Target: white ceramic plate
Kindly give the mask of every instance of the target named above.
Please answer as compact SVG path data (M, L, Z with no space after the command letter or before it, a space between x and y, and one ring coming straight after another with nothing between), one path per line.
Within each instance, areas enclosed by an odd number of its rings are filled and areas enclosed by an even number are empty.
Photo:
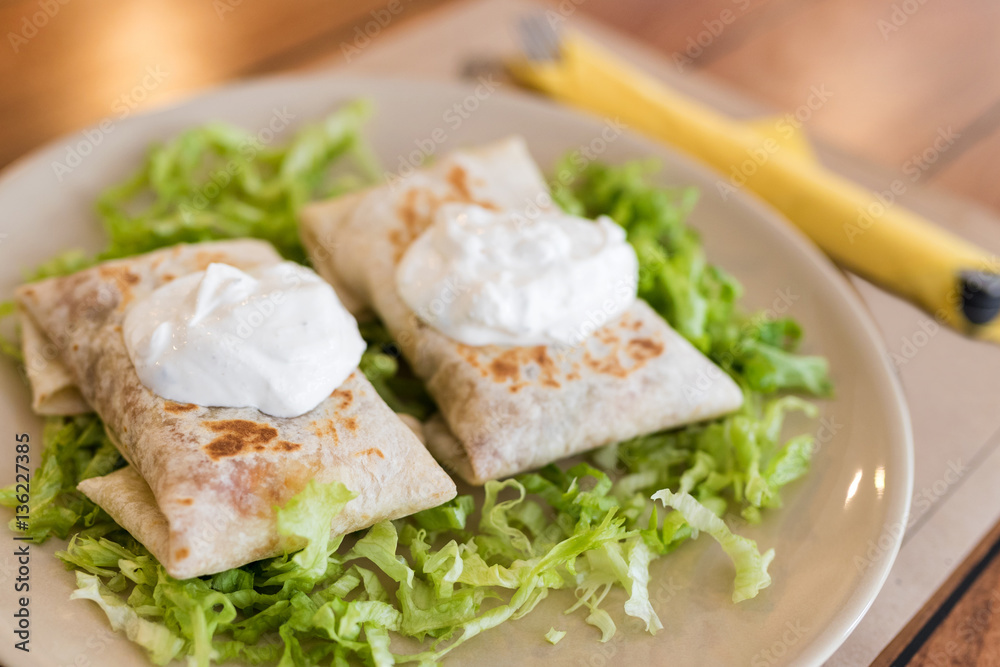
M135 170L149 144L211 120L226 120L253 130L290 124L274 141L282 141L297 124L320 117L346 100L361 96L375 100L378 112L367 133L387 170L423 160L426 155L519 133L525 136L535 158L547 170L566 150L583 149L611 162L655 156L665 164L660 177L667 184L697 185L704 192L691 222L702 232L710 259L736 275L746 288L746 306L785 309L806 327L806 351L828 356L836 385L836 399L825 403L821 422L798 421L790 426L815 431L821 444L811 474L787 491L785 508L767 513L763 525L741 529L764 548L776 548L772 586L753 601L731 604L732 569L719 547L704 538L655 564L650 595L666 629L654 637L641 632L620 613L621 597L607 603L622 630L606 645L580 615L563 616L572 594L552 595L531 615L477 638L454 652L449 664L514 664L651 665L816 664L828 657L858 622L883 584L898 548L911 494L912 447L907 410L877 333L864 308L844 277L805 239L759 202L741 193L722 199L714 175L662 147L593 119L523 95L509 95L444 83L349 79L324 75L299 78L276 78L217 90L181 105L61 139L7 169L0 182L0 294L9 295L24 270L70 246L98 250L104 242L91 208L97 192ZM56 539L31 549L31 653L13 649L14 582L18 570L9 545L0 557L0 662L10 665L144 665L141 651L109 630L102 612L90 602L68 600L74 579L51 554L63 545ZM28 392L12 364L0 362L1 414L5 454L0 461L0 484L13 482L15 433L31 435L33 465L40 457L41 422L29 410ZM541 639L550 626L571 631L555 648Z

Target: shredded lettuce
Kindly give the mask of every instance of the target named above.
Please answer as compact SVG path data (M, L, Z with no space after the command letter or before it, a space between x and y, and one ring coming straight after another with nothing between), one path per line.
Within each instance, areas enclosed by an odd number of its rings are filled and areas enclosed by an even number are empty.
M682 515L686 523L695 531L704 531L713 537L732 560L736 570L733 597L734 603L755 597L760 590L770 585L771 579L767 569L774 556L773 549L761 554L752 540L733 534L722 519L714 515L710 510L687 493L673 493L667 488L651 496L655 500L660 500L665 505L673 508Z
M163 624L149 621L143 618L123 599L104 585L98 576L76 571L77 589L71 594L70 599L88 599L97 603L107 615L112 629L125 632L128 639L140 645L147 651L151 661L158 665L164 665L181 653L185 642L175 635Z
M333 196L372 181L378 173L360 136L361 127L370 114L370 104L363 102L350 103L321 121L303 126L285 146L276 147L263 143L258 133L219 123L191 130L166 143L152 148L139 172L123 183L108 189L98 200L97 209L109 238L109 245L95 260L127 256L178 243L250 236L268 240L288 259L306 260L298 235L297 210L305 203L316 196ZM348 156L358 169L331 180L331 166Z
M78 482L88 478L107 474L124 465L124 460L106 435L101 421L94 414L74 417L51 417L46 419L43 435L44 446L38 468L32 473L29 507L30 520L28 530L23 534L40 543L52 535L65 539L72 532L82 531L87 535L100 536L109 530L110 518L75 488ZM13 508L17 506L15 487L0 488L0 505ZM15 530L13 518L10 524L11 530Z
M436 410L436 406L422 382L412 375L405 363L400 364L400 353L398 347L382 323L377 321L361 323L359 329L368 346L358 367L394 412L408 414L422 421Z
M283 507L276 510L276 522L278 533L283 536L293 538L298 542L305 540L306 545L288 561L272 567L283 571L268 579L265 585L298 580L309 588L326 572L330 550L329 539L330 527L334 519L355 495L341 483L321 484L311 479L305 489L295 496ZM341 543L336 539L334 549Z
M566 209L586 216L608 215L624 227L640 261L639 296L740 383L746 399L741 411L715 421L637 438L600 449L572 467L554 464L513 479L487 483L480 496L466 495L395 522L382 522L354 536L330 539L328 526L353 496L343 485L312 482L277 512L279 530L294 553L184 582L172 579L150 553L74 488L80 479L108 473L124 464L95 415L47 419L41 462L32 479L30 536L40 543L51 536L70 540L58 557L78 574L75 597L100 604L112 626L143 647L156 665L185 656L193 666L236 660L277 665L439 663L453 649L491 628L527 615L552 591L569 590L566 613L581 613L599 641L610 641L618 628L604 601L615 587L627 597L622 610L654 634L663 627L649 597L650 565L703 532L717 540L735 564L734 603L753 597L769 584L768 566L775 554L730 531L723 517L735 512L752 524L781 503L781 489L807 472L815 444L810 434L783 436L789 412L815 417L816 406L790 392L824 396L831 390L825 359L795 353L803 332L793 320L744 313L739 309L740 284L708 261L696 233L684 221L698 199L696 191L650 185L647 164L573 166L568 160L559 166L552 193ZM357 102L297 131L285 146L261 146L249 131L218 124L193 129L151 150L136 175L102 194L97 210L110 242L96 257L70 250L38 268L31 278L66 274L100 261L187 241L253 236L271 241L288 258L306 261L295 227L298 208L310 198L333 195L370 182L378 172L360 133L369 105ZM424 419L437 408L422 383L413 376L386 329L377 321L361 326L368 346L360 367L392 409ZM416 654L396 654L390 640L395 633L421 642ZM16 507L16 495L12 488L0 490L0 504ZM556 645L566 634L551 628L543 638ZM3 341L0 350L17 359L17 346ZM0 318L14 310L4 303Z
M638 293L678 331L751 390L769 394L782 390L801 391L823 396L832 392L825 358L793 354L801 338L801 329L792 319L742 315L737 306L743 289L732 276L707 261L698 234L684 221L697 202L698 192L693 188L661 188L650 183L647 176L657 165L641 161L617 167L593 162L579 168L569 156L556 168L560 178L552 185L554 199L569 211L589 218L607 214L624 228L639 260Z

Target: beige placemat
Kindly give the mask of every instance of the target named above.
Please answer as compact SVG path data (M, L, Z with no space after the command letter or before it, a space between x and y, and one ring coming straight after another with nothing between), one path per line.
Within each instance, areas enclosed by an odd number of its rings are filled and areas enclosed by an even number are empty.
M973 342L935 325L925 314L859 279L852 278L882 332L909 401L915 437L916 463L912 514L907 523L903 548L884 588L871 609L828 664L853 665L869 663L891 641L1000 518L1000 364L1000 348ZM314 64L318 67L335 67L351 73L446 79L459 77L468 59L509 54L517 48L514 26L518 17L541 6L519 1L481 0L446 7L406 23L406 3L383 24L330 49L338 54ZM901 202L991 250L1000 252L1000 224L994 215L976 205L911 181L908 175L875 168L821 146L818 152L825 163L875 190L887 190L894 179L903 178L907 186ZM752 117L765 111L738 94L703 77L679 72L670 60L579 15L572 0L547 9L552 21L583 31L673 86L738 117ZM874 544L867 554L844 554L861 568L865 559L882 558L880 545ZM898 530L898 526L886 526L886 532ZM850 420L848 412L839 419Z

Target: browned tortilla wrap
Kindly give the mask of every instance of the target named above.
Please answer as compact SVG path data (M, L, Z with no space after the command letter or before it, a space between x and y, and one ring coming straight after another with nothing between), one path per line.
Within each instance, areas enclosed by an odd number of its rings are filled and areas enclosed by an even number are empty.
M645 302L639 301L574 346L474 347L458 343L417 318L399 296L395 283L396 265L410 243L430 224L438 207L449 202L471 202L493 209L512 209L528 219L554 207L545 183L521 140L511 139L477 150L448 156L413 180L404 181L307 207L302 214L302 235L315 267L360 311L369 306L380 315L418 376L425 380L440 409L440 416L425 428L429 446L439 460L473 483L515 474L600 445L724 414L741 406L743 396L736 383L665 323Z
M210 262L223 262L245 270L281 261L270 245L259 241L241 240L175 247L101 265L69 276L21 286L15 296L39 330L52 338L65 338L59 358L87 403L101 416L131 468L82 482L79 487L152 551L173 577L186 578L216 572L279 553L291 545L276 532L274 512L314 478L321 482L340 481L357 495L335 520L331 530L335 535L434 506L456 495L454 483L357 370L313 411L292 419L273 418L251 408L215 408L165 401L142 385L128 356L120 328L129 305L169 280L206 268Z

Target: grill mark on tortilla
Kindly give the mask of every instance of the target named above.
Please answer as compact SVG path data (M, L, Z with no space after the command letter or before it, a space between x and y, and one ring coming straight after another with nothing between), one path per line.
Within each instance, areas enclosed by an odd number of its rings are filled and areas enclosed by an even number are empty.
M268 442L278 437L278 431L268 424L262 424L248 420L208 421L202 422L203 426L220 435L209 443L204 449L209 456L214 460L237 455L249 447L257 451L262 451Z
M538 381L544 386L552 388L558 388L561 386L556 377L558 369L555 363L548 354L546 346L537 346L533 348L530 348L529 355L531 359L539 368L539 374Z
M352 416L346 417L339 417L337 421L338 421L346 428L352 432L356 431L358 427L358 423L356 418Z
M350 406L353 400L353 395L351 390L338 388L333 391L330 396L338 400L336 407L338 411L344 411Z
M188 506L193 505L195 499L191 498L185 498L183 499L179 499L177 502L182 505Z
M117 286L128 285L134 285L139 282L140 278L129 270L126 266L112 266L99 266L98 271L101 278L111 281Z
M613 328L605 326L598 329L592 334L596 339L609 346L613 346L619 342L619 338L612 329Z
M562 387L559 379L560 369L550 355L548 347L543 345L527 347L500 348L501 350L486 366L480 357L488 355L499 348L491 347L477 348L459 344L459 352L468 363L479 371L482 377L490 377L497 383L510 383L509 389L511 393L516 393L526 386L535 385L551 388ZM572 379L567 375L566 380Z
M379 457L384 459L385 457L381 450L377 448L372 447L355 453L356 456L375 455Z
M626 347L627 352L636 362L644 362L661 354L664 349L663 343L646 338L637 338L629 341Z
M334 420L317 420L310 422L310 426L317 437L321 439L328 438L333 441L333 445L339 445L339 437Z
M446 181L451 185L457 195L453 197L445 197L440 203L445 203L455 201L462 203L469 203L474 204L489 210L500 210L499 206L492 202L487 200L477 200L473 194L469 186L469 176L468 171L459 165L454 165L449 171L446 176Z
M492 361L489 366L489 370L492 375L494 380L498 382L517 381L520 377L520 367L517 358L517 348L506 351Z
M133 298L132 286L140 282L140 277L130 271L127 266L99 266L98 275L103 279L110 282L119 293L115 295L114 290L99 290L96 294L95 304L90 307L95 314L107 308L108 304L101 302L108 301L115 301L114 306L121 310L131 302Z
M597 373L611 375L618 378L624 378L628 376L629 371L625 369L618 357L618 349L613 349L606 356L595 358L588 350L584 355L583 361L586 366Z
M197 405L190 403L183 404L171 401L166 401L164 405L164 411L172 413L182 413L197 409L199 409Z
M461 343L456 343L457 351L468 364L480 372L481 377L487 377L490 372L479 363L479 354L475 348Z
M275 444L274 449L289 452L294 451L302 447L302 445L298 443L294 443L284 440L280 440Z
M431 215L421 213L418 209L418 201L422 192L417 188L411 188L404 193L400 204L397 208L397 212L403 224L403 229L392 229L389 235L391 241L395 248L395 255L394 260L398 263L406 249L431 221ZM428 207L433 210L433 204L428 201Z
M184 560L191 554L187 548L180 548L175 553L175 560Z
M596 357L588 350L584 355L583 362L587 367L596 372L620 378L624 378L645 365L648 361L661 355L665 347L663 343L649 338L634 338L623 345L616 340L607 354L601 357ZM634 363L628 368L623 365L619 353L622 349Z
M468 183L468 172L459 165L454 165L447 173L446 179L451 186L463 197L468 200L472 201L472 195Z

